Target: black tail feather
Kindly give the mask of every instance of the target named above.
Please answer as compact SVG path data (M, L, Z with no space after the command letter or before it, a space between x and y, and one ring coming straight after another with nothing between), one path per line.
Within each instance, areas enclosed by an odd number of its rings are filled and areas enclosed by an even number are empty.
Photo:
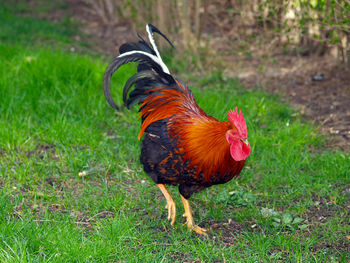
M153 86L157 79L156 75L153 71L149 70L150 71L145 71L139 72L134 75L130 78L129 78L124 87L123 92L123 100L124 104L128 109L133 105L141 102L146 95L144 95L145 91ZM134 84L140 84L136 86L140 87L135 89L131 92L128 99L128 94L130 90ZM140 85L141 83L142 81L142 85Z
M131 42L122 44L119 49L120 54L121 54L132 51L143 51L152 54L152 55L156 55L156 54L152 47L144 40L140 34L137 34L140 40L137 42Z
M175 48L171 41L157 28L151 24L149 22L148 25L152 34L154 33L152 32L155 32L162 36L171 46L173 48Z
M138 34L140 40L137 42L123 44L120 48L120 56L116 57L106 69L103 82L104 92L106 98L108 102L114 109L119 110L120 108L115 102L111 95L110 84L112 75L123 65L132 62L139 62L138 69L138 73L131 77L126 83L123 92L123 97L124 105L128 108L135 104L141 103L148 96L149 92L145 92L160 85L166 86L174 84L175 81L171 75L164 72L161 65L151 58L153 56L161 59L150 45ZM148 29L152 35L154 31L162 36L173 46L166 36L161 33L157 28L150 24L148 24ZM135 84L135 88L130 93L128 99L128 94L134 84ZM151 55L150 57L143 53L147 53ZM131 54L124 54L129 52Z
M132 106L136 104L142 103L145 98L152 93L154 96L154 89L161 86L171 86L175 84L175 80L169 75L165 78L162 77L151 70L139 72L132 76L127 82L124 87L123 94L123 98L124 104L128 109ZM128 98L128 93L135 83L135 88L130 93Z
M103 88L104 86L104 93L108 102L114 109L119 110L119 106L117 106L113 99L111 95L110 88L110 81L112 76L117 69L121 66L130 62L140 62L148 66L160 74L164 74L160 66L145 55L136 53L137 54L133 54L122 57L116 57L112 62L107 68L104 75Z

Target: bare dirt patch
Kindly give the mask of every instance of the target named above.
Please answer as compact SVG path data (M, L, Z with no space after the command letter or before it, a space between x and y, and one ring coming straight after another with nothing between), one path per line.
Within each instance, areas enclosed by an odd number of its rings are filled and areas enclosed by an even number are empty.
M92 216L85 213L81 211L71 211L70 216L74 221L77 226L82 227L85 231L92 232L94 231L94 226L96 223L98 218L99 219L107 219L114 218L114 214L112 211L104 210Z
M240 224L230 219L226 222L220 222L210 221L206 223L209 225L208 229L213 232L216 233L221 233L221 236L219 237L220 241L224 243L226 247L232 246L236 241L235 236L238 236L245 232L248 226L244 224ZM214 239L218 238L215 236L213 236Z
M37 144L32 151L27 151L26 154L27 157L30 158L33 156L35 156L41 159L43 159L46 155L50 155L53 159L58 159L59 156L57 155L56 150L56 146L51 144Z

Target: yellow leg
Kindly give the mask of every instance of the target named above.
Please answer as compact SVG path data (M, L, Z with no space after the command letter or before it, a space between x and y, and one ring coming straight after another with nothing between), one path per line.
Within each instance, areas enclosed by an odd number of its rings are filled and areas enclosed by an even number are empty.
M181 195L181 198L184 206L185 212L183 216L186 217L187 222L186 222L188 227L190 231L195 231L196 233L206 235L206 233L205 233L207 230L203 228L198 227L200 226L195 225L192 215L192 211L188 200Z
M168 220L171 220L171 225L174 225L176 214L176 205L173 199L167 189L165 185L163 184L157 184L157 185L160 189L166 199L167 203L165 207L167 210L168 208Z

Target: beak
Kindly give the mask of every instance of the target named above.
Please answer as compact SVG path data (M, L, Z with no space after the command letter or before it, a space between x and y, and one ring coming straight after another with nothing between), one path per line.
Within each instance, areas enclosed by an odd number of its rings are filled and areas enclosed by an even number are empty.
M241 141L245 143L247 145L249 145L249 143L246 137L245 139L241 139Z

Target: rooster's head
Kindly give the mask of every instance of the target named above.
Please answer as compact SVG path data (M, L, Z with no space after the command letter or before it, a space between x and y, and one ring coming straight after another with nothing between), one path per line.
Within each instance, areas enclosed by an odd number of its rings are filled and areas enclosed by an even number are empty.
M228 113L228 119L232 125L232 129L227 131L226 136L227 141L230 145L230 151L232 158L236 161L241 161L246 159L249 155L251 150L250 145L247 139L247 131L246 122L243 115L239 109L239 113L236 107L236 110L230 110Z

